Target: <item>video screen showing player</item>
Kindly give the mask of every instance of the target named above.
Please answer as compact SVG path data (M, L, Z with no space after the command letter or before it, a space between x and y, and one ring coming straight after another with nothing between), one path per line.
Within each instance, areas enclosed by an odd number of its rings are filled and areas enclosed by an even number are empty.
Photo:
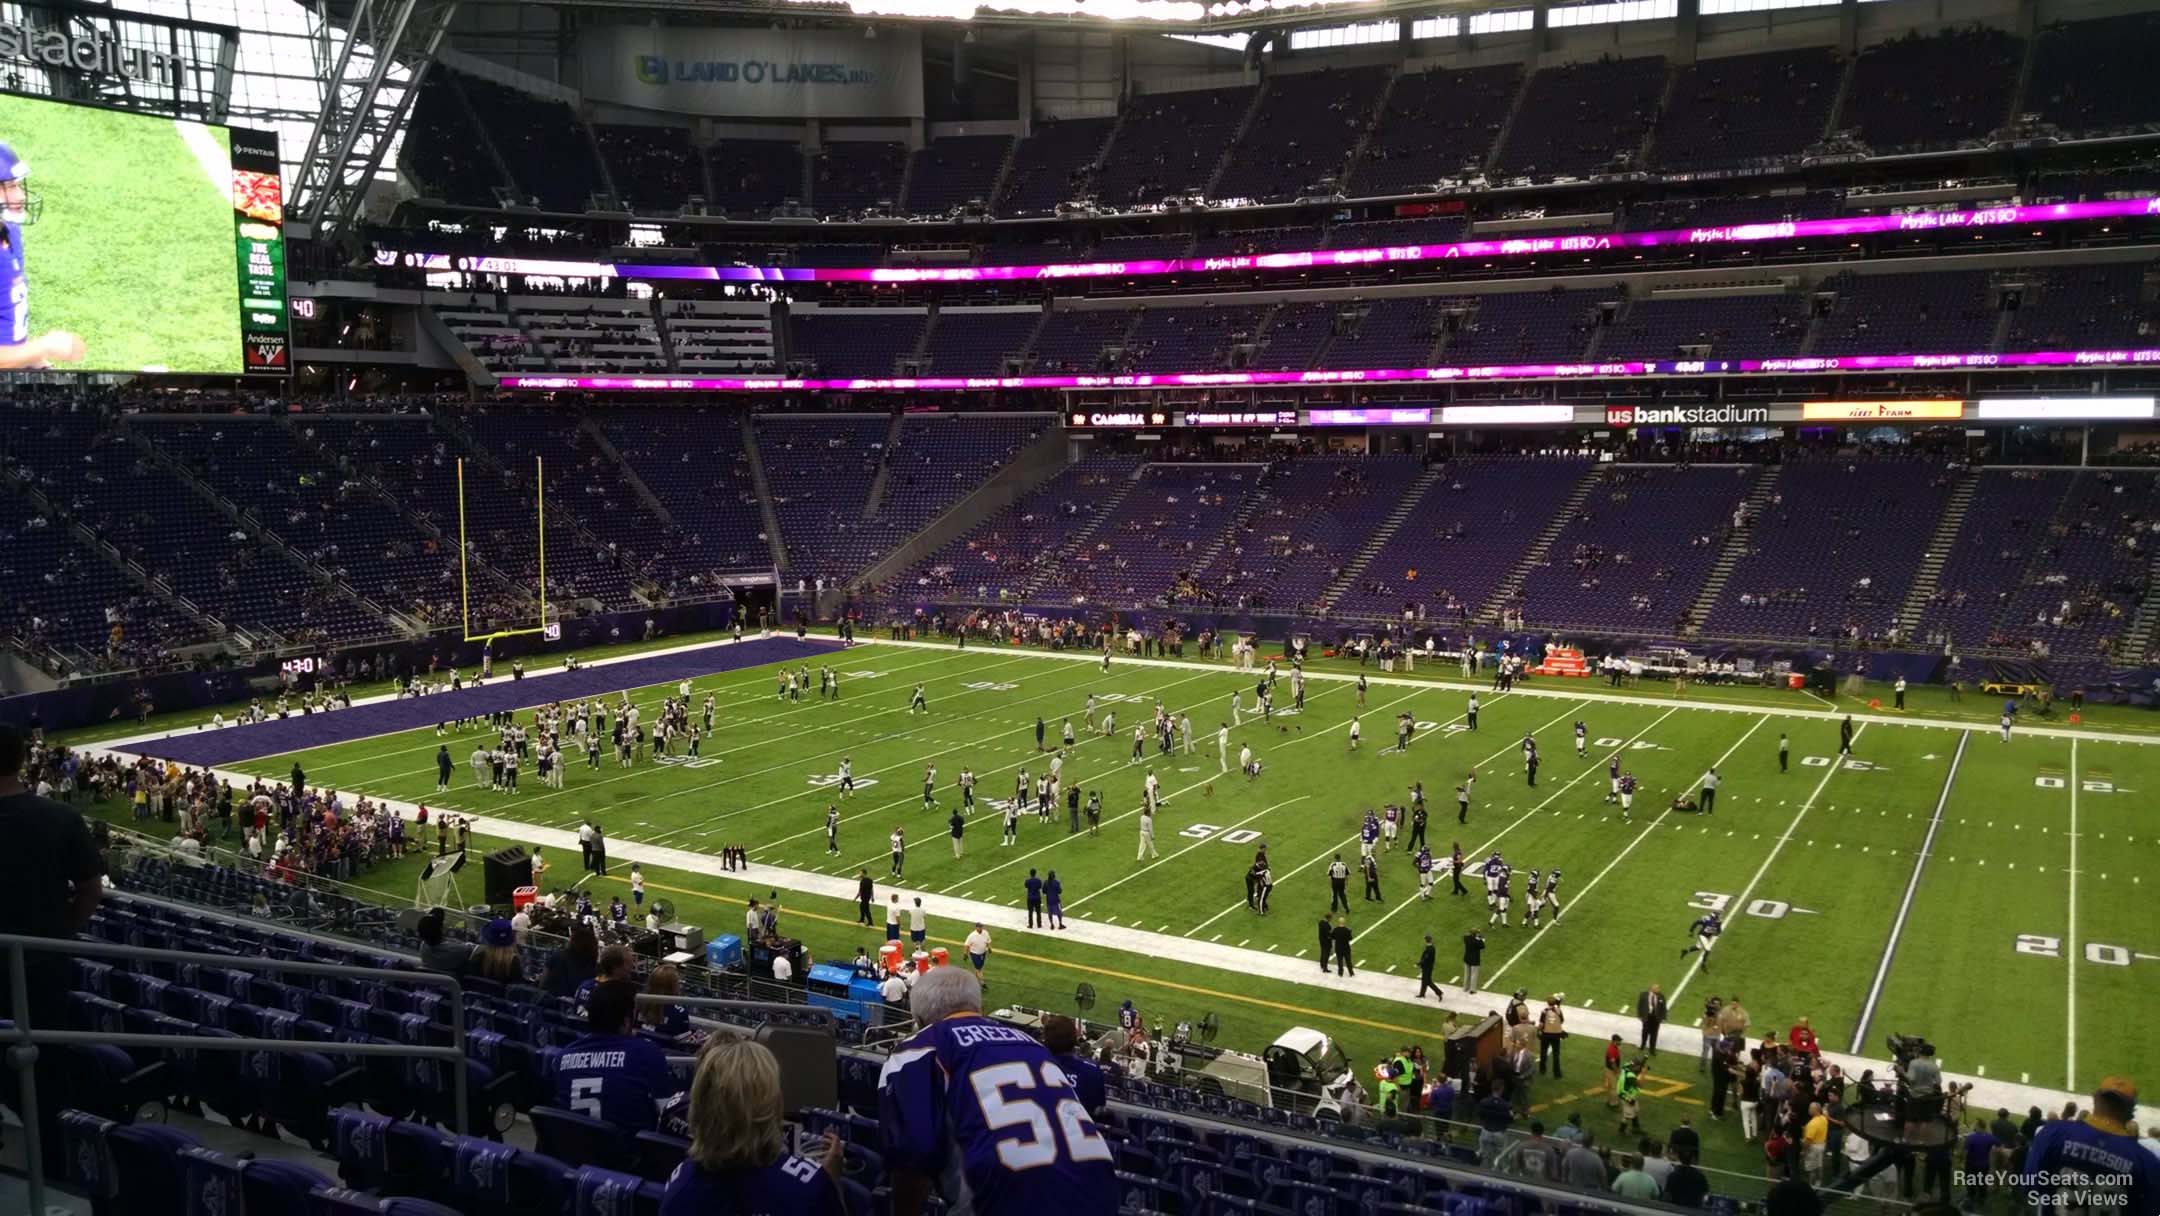
M0 369L17 370L81 362L87 353L83 339L70 331L54 329L33 335L30 286L24 229L37 223L42 207L30 184L30 165L10 143L0 143L0 231L4 231L5 249L0 252L0 274L5 280L4 303L0 303Z
M5 274L5 317L0 317L0 370L45 368L76 372L239 375L243 372L242 250L260 242L243 239L244 224L256 221L255 198L234 166L230 127L154 113L0 92L0 274ZM255 299L247 316L282 317L283 299ZM275 217L255 225L276 232Z

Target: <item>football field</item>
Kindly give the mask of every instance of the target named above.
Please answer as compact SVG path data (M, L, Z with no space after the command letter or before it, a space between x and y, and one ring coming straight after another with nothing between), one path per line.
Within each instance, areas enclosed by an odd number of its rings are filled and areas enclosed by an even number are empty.
M1381 900L1367 900L1354 872L1348 888L1359 970L1412 976L1424 934L1435 936L1452 1008L1484 1010L1498 998L1459 998L1460 936L1486 926L1485 988L1562 994L1569 1007L1627 1013L1645 984L1663 984L1678 1024L1691 1024L1705 996L1742 996L1759 1030L1808 1017L1826 1046L1880 1058L1889 1032L1932 1036L1949 1071L2080 1092L2107 1073L2154 1076L2160 1049L2122 1030L2150 1000L2160 968L2160 928L2144 878L2160 879L2160 841L2146 809L2160 781L2155 745L2082 733L1909 722L1850 703L1860 719L1850 758L1840 758L1837 719L1820 699L1768 690L1716 703L1546 679L1510 695L1482 689L1478 730L1463 721L1468 685L1437 676L1371 676L1363 707L1343 667L1310 677L1301 712L1283 675L1272 722L1252 712L1254 675L1204 661L1095 661L1031 651L872 643L824 657L841 682L837 701L817 697L817 660L801 701L776 695L774 666L696 679L691 700L717 696L716 728L700 755L589 767L578 749L563 790L542 789L529 763L517 795L478 786L468 756L491 732L450 730L453 790L435 794L437 735L431 727L226 766L276 779L301 764L310 783L559 830L591 817L614 841L706 853L741 843L759 868L847 878L867 867L881 887L1014 906L1030 869L1058 872L1075 936L1102 925L1147 935L1157 956L1175 957L1179 942L1309 960L1335 854L1356 865L1362 815L1425 788L1435 857L1459 844L1473 864L1497 849L1516 871L1513 923L1491 928L1481 888L1457 897L1444 878L1420 900L1406 840L1381 853ZM1022 815L1017 846L1001 847L998 803L1050 761L1035 745L1038 716L1053 751L1069 717L1078 736L1064 778L1104 797L1100 835ZM1131 761L1132 726L1149 722L1156 701L1193 719L1193 749ZM1561 871L1562 918L1524 929L1520 882L1528 870ZM1152 859L1135 860L1142 780L1152 770L1167 794ZM963 765L979 780L962 858L954 858L947 826ZM1243 874L1264 844L1277 882L1270 915L1247 909ZM1680 956L1694 919L1721 909L1729 927L1709 960ZM1607 802L1606 760L1617 753L1642 785L1629 819ZM1714 816L1671 809L1712 765L1725 777ZM909 839L904 880L888 883L888 835L899 826ZM651 723L674 684L630 690ZM1523 736L1536 736L1543 763L1532 787L1521 764ZM1454 788L1476 773L1468 823L1458 824ZM1256 780L1236 772L1238 749L1249 743L1265 768ZM826 807L841 808L840 854L827 852ZM1397 713L1419 723L1408 752L1394 749ZM1214 741L1220 723L1231 724L1227 773ZM936 765L935 809L923 806L924 771ZM854 795L838 791L842 759L852 762ZM1587 754L1577 758L1571 726L1587 724ZM1348 748L1351 716L1362 716L1363 746ZM1779 768L1779 735L1790 737L1789 766ZM908 710L917 682L929 709Z

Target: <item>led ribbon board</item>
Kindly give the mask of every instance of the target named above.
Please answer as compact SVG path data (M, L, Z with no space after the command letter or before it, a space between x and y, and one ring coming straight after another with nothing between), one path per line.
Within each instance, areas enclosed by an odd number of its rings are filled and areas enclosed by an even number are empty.
M1635 232L1608 232L1335 250L1306 250L1233 256L1051 264L1027 266L891 267L768 267L584 262L529 258L375 251L376 265L422 270L583 278L735 282L868 282L898 284L1148 277L1187 273L1225 273L1410 263L1700 245L1724 245L1903 232L1968 229L2160 214L2160 197L1937 212L1855 216Z
M1467 382L1515 379L1561 379L1750 374L1842 373L1894 370L1991 370L2033 367L2108 367L2160 365L2160 347L2125 350L2016 352L2010 353L1876 355L1700 361L1620 361L1567 364L1552 363L1391 369L978 377L906 377L839 379L760 377L516 375L500 377L501 387L534 391L673 392L904 391L920 392L1025 389L1138 390L1269 385L1325 386L1395 383Z

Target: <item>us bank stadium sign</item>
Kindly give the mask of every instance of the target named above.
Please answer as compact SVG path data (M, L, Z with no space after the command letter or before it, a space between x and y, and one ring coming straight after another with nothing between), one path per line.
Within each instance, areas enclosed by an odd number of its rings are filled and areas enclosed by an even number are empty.
M1737 426L1766 424L1770 418L1768 407L1708 406L1646 407L1632 406L1608 406L1605 410L1605 424L1616 429L1637 426Z
M0 59L35 62L81 74L120 77L170 88L178 83L189 61L180 56L145 48L125 46L106 34L77 34L54 28L42 28L15 22L0 22Z

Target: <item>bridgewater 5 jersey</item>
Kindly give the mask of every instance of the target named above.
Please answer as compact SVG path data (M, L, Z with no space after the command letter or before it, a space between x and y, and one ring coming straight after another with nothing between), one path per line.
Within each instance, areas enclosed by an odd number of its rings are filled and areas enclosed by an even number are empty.
M951 1212L990 1216L1113 1213L1118 1205L1111 1150L1084 1107L1069 1076L1044 1047L1026 1032L974 1014L942 1020L920 1030L889 1057L880 1074L880 1116L887 1164L933 1177Z

